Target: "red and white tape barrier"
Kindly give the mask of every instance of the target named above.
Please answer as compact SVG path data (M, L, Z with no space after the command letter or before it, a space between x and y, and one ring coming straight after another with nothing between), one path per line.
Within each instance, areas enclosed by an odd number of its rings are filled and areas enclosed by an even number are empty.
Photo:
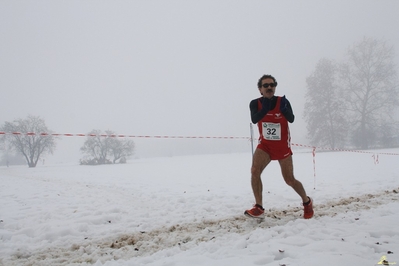
M179 139L249 139L249 137L245 137L223 136L177 136L157 135L135 135L113 134L83 134L77 133L79 134L65 133L44 133L46 132L41 133L29 132L25 133L17 132L0 132L0 135L14 135L37 136L55 136L78 137L112 137L141 138L156 138Z
M178 136L156 135L135 135L113 134L87 134L57 133L50 133L44 132L40 133L32 132L23 133L19 132L4 132L0 131L0 135L29 136L50 136L63 137L61 136L70 137L92 137L127 138L146 138L169 139L244 139L249 141L254 140L252 137L246 137L224 136ZM319 147L307 145L299 144L292 143L292 146L295 146L304 148L308 148L312 150L314 174L314 190L316 187L316 163L315 159L316 155L316 150L338 151L343 152L349 152L362 153L373 154L372 156L375 164L379 164L379 155L399 155L399 153L385 153L366 151L354 150L346 149L342 149ZM252 133L252 127L251 130L251 136L253 136Z
M333 151L350 152L361 153L387 155L399 155L399 153L385 153L377 152L379 153L368 151L354 150L346 149L330 148L313 146L298 144L290 144L293 146L303 147L306 148L322 150Z
M121 137L130 138L152 138L179 139L240 139L251 140L251 137L227 136L179 136L157 135L137 135L115 134L96 134L70 133L51 133L43 132L39 133L35 132L28 132L24 133L20 132L4 132L0 131L0 135L10 135L33 136L52 136L63 137L61 136L70 137L106 137L117 138ZM362 153L386 155L399 155L399 153L385 153L366 151L355 150L345 149L329 148L313 146L309 145L299 144L292 143L291 145L294 146L312 149L312 153L315 154L315 150L325 150L334 151L349 152ZM377 156L375 160L378 161L378 156Z

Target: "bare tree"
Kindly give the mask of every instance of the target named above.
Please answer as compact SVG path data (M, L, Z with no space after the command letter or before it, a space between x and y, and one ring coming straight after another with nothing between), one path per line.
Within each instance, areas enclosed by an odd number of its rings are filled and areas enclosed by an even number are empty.
M37 163L41 156L48 154L52 154L56 146L55 137L50 135L43 135L39 133L50 133L50 131L45 124L45 121L39 117L35 116L28 116L28 119L19 119L12 122L5 122L1 129L2 131L11 133L16 132L21 133L4 136L9 148L23 155L26 160L29 167L36 167ZM27 134L29 133L35 133L33 134Z
M342 95L342 90L337 81L338 77L337 76L338 70L336 65L333 61L324 58L319 61L313 74L306 79L307 83L306 104L305 103L306 108L304 112L304 117L307 124L308 137L313 145L320 145L335 148L344 145L345 143L347 132L347 122L344 103L341 99Z
M102 132L99 130L92 130L81 148L81 151L85 154L89 156L93 162L92 164L105 164L107 160L108 153L110 149L109 145L110 139L106 137L107 135L102 136Z
M117 159L125 162L127 157L131 156L134 152L134 142L130 140L124 139L117 139L115 138L111 140L111 153L113 156L113 163L116 163Z
M87 158L81 161L82 164L94 164L92 165L111 163L110 157L113 156L112 161L114 164L118 160L132 155L134 148L134 142L127 140L122 140L115 137L116 135L113 131L107 130L104 135L100 130L94 130L89 133L89 135L80 150L85 154Z
M350 48L348 52L349 58L348 62L342 65L341 70L341 79L348 93L345 98L350 105L351 114L352 139L355 145L363 149L378 143L380 136L384 135L384 140L389 139L388 132L381 133L386 128L395 128L394 111L398 103L398 93L397 74L394 62L394 47L386 45L384 41L364 37L362 41Z

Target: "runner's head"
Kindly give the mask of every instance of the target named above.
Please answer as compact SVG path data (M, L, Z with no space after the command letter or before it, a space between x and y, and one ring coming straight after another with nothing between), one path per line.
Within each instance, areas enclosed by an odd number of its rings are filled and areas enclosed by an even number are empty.
M259 80L257 85L260 92L263 97L270 98L274 96L277 83L276 79L271 75L263 75Z

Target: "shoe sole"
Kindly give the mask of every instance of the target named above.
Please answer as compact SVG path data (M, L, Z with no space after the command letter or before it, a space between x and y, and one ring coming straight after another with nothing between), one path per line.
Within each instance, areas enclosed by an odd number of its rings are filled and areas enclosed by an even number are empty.
M246 210L244 213L244 214L246 217L254 219L264 219L265 217L265 215L263 214L259 216L254 216L250 215Z

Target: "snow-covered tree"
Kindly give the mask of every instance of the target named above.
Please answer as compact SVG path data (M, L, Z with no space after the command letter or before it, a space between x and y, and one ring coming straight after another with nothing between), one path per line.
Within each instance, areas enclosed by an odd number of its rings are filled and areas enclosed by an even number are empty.
M21 133L19 134L12 134L3 136L10 150L22 155L26 160L29 167L35 168L40 157L46 154L52 154L56 146L55 137L50 135L45 135L40 133L50 133L50 131L47 127L44 120L36 116L29 116L25 119L18 119L12 122L7 122L1 127L1 131L11 133ZM29 133L35 133L33 134L27 134Z
M381 143L380 136L384 136L385 141L390 138L386 129L397 128L397 121L395 121L394 114L399 102L399 89L397 81L397 70L394 61L394 46L388 46L384 41L364 37L363 40L351 47L348 52L349 61L342 65L341 70L341 81L347 93L344 99L349 103L351 114L351 123L352 141L358 147L365 149L379 142Z
M307 126L308 137L313 145L319 145L332 148L336 148L344 145L348 131L347 117L344 104L346 103L342 99L342 89L339 85L337 76L338 70L336 65L333 61L324 58L319 61L314 72L306 80L307 84L306 101L304 115Z
M83 164L97 164L116 163L117 160L121 160L125 162L127 157L132 156L134 149L134 143L133 141L115 137L116 135L114 132L109 130L105 131L105 135L101 130L92 130L88 135L86 140L81 148L82 153L86 154L86 159L80 161Z

